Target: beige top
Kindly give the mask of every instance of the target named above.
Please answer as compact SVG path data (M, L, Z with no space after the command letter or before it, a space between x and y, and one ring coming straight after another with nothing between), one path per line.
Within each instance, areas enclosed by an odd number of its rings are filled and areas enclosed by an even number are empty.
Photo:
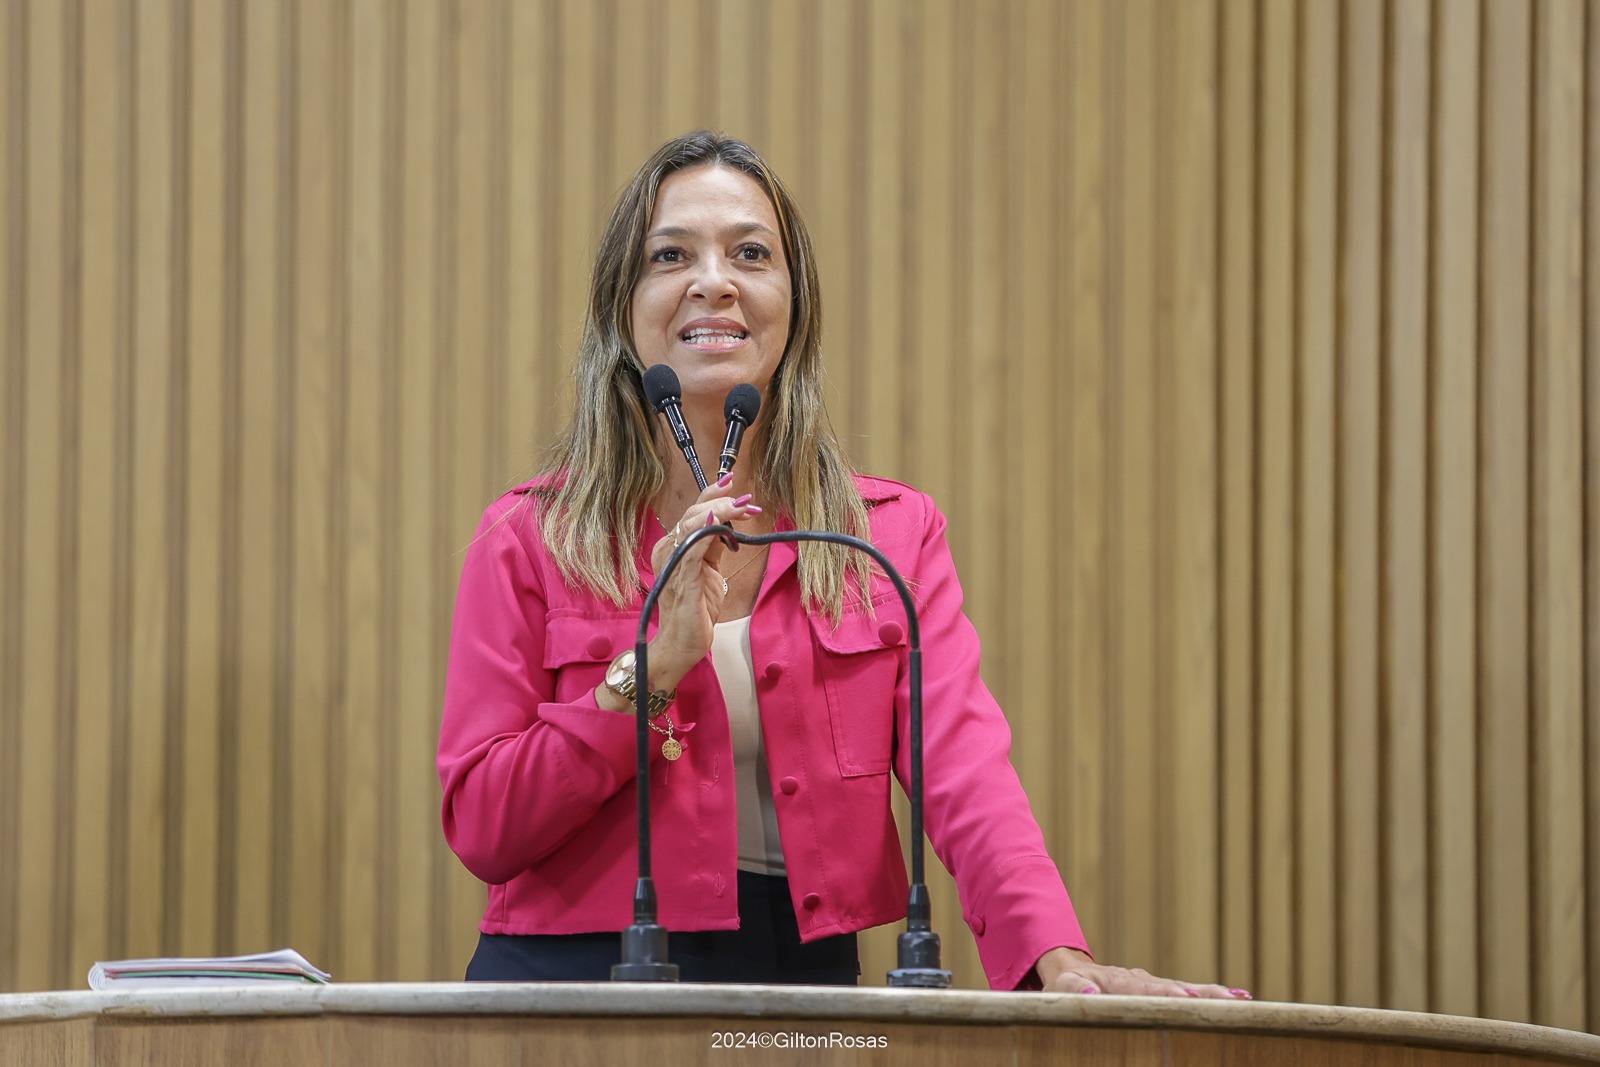
M732 743L738 820L738 870L783 877L786 873L763 741L750 640L750 616L716 624L711 648L712 662L728 708Z

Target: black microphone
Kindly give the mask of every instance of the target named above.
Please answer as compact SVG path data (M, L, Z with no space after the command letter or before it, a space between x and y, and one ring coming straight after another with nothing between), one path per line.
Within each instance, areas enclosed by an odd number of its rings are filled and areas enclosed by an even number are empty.
M642 376L642 382L648 401L657 412L665 416L677 444L683 453L701 490L707 488L707 482L694 448L693 439L681 412L681 387L678 377L671 367L664 364L656 364L647 369Z
M743 434L755 420L762 404L759 389L750 384L740 384L731 389L725 401L726 434L719 460L719 480L732 470L739 452Z

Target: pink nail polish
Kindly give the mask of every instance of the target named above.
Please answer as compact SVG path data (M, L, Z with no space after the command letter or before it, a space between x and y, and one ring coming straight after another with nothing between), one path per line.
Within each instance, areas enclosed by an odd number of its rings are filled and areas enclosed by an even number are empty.
M759 514L763 513L763 509L759 506L751 504L746 507L746 512L753 514Z
M707 520L704 526L709 527L716 524L716 517L714 513L708 514Z
M1201 995L1198 991L1191 987L1184 987L1185 994L1190 997L1200 997Z
M722 476L716 483L718 487L725 488L732 484L733 477L732 471Z
M1095 986L1086 986L1081 992L1084 994L1097 994L1099 991Z
M1236 998L1249 999L1253 999L1252 994L1247 990L1234 988L1230 988L1228 992Z
M742 507L749 503L752 498L753 494L746 494L732 501L735 507Z

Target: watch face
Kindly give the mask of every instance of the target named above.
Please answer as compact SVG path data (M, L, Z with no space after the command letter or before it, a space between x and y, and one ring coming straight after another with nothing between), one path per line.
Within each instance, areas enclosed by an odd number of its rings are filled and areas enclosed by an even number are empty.
M605 678L606 683L614 688L631 687L636 660L635 654L631 650L617 657L608 668Z

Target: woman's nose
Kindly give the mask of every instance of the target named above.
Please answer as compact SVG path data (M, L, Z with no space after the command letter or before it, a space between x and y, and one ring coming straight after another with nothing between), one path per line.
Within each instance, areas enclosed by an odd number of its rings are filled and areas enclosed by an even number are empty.
M733 278L725 263L716 257L707 256L700 259L691 282L689 293L691 298L699 297L713 304L736 295L736 289Z

